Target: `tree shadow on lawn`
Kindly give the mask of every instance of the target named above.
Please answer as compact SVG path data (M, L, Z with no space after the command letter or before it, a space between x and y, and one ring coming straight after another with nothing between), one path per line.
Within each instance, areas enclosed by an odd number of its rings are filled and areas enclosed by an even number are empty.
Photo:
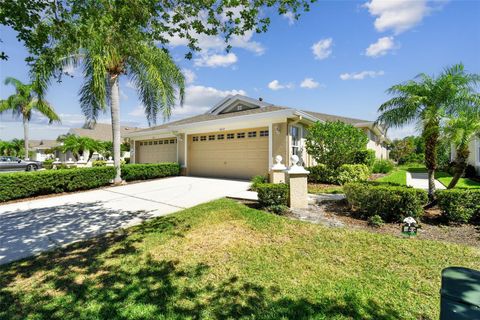
M325 319L338 318L361 319L398 319L402 316L386 301L382 304L360 297L353 287L351 292L332 297L293 298L281 295L279 286L268 287L242 279L234 274L229 274L214 283L207 281L210 267L203 263L183 265L178 261L155 259L136 246L151 233L168 233L182 238L189 227L173 216L155 219L126 231L117 232L74 244L62 249L44 253L37 257L0 266L0 319L22 319L26 318L45 319L125 319L186 318L199 319L203 318L224 319L252 318L259 319L309 319L314 318Z

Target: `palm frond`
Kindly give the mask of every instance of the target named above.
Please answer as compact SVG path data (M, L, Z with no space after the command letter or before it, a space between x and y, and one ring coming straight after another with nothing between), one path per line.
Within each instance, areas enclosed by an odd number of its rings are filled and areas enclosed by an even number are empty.
M100 54L92 53L85 54L84 67L85 81L80 91L80 103L82 111L88 120L95 122L100 111L105 111L107 106L106 104L107 94L107 71L106 66L102 57Z
M30 106L31 110L36 110L46 117L49 121L50 124L54 122L56 122L61 123L60 118L55 112L55 111L51 105L46 101L42 99L42 100L35 99L31 101Z

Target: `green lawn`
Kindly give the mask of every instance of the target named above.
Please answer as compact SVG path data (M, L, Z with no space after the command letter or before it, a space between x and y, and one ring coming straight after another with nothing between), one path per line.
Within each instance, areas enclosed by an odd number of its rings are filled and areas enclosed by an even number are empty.
M317 184L313 184L309 183L308 186L308 193L315 194L320 194L324 193L329 194L339 194L343 193L343 189L342 186L336 185Z
M480 182L478 182L474 180L466 178L460 178L455 187L456 188L463 188L476 189L480 188ZM451 181L453 178L451 175L445 172L436 172L435 177L437 180L441 182L444 186L448 186Z
M0 267L0 319L227 319L439 319L439 306L440 272L444 267L455 265L480 269L480 251L476 248L425 240L409 239L360 231L323 227L261 212L230 200L218 200L166 217L158 218L118 234L74 244L63 250L43 254L38 257Z
M392 171L392 172L385 176L376 180L376 181L383 182L393 183L401 185L406 185L406 173L407 171L403 169L397 168Z

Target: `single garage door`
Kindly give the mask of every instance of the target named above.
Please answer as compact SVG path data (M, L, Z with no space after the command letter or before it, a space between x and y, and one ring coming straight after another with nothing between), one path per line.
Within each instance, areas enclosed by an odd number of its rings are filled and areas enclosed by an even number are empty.
M269 133L268 128L253 128L244 130L217 132L202 134L189 135L188 142L188 162L189 174L195 176L200 176L224 178L249 179L255 175L264 175L268 173L268 153Z
M167 139L163 139L147 140L138 142L136 151L137 155L137 163L150 163L173 162L177 162L177 140L174 138L169 138Z

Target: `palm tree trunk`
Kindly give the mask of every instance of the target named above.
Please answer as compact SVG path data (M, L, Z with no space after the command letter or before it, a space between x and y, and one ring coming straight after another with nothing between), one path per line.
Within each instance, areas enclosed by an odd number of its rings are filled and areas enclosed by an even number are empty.
M462 148L457 150L457 153L455 161L455 173L452 179L447 188L447 189L451 189L455 187L459 180L462 176L467 166L467 161L469 154L468 145L467 148Z
M23 121L24 137L24 149L25 155L24 157L27 161L29 158L29 132L28 119L25 117L23 117Z
M113 142L113 154L114 166L116 171L116 175L114 179L114 183L118 184L122 182L121 176L120 157L121 140L120 131L120 111L119 90L119 86L118 75L112 74L109 80L110 84L109 89L110 89L111 113L112 130Z
M428 172L428 193L430 200L434 201L436 188L435 187L435 172L437 165L437 149L439 133L439 125L435 120L426 124L423 133L425 141L425 164L427 168Z

